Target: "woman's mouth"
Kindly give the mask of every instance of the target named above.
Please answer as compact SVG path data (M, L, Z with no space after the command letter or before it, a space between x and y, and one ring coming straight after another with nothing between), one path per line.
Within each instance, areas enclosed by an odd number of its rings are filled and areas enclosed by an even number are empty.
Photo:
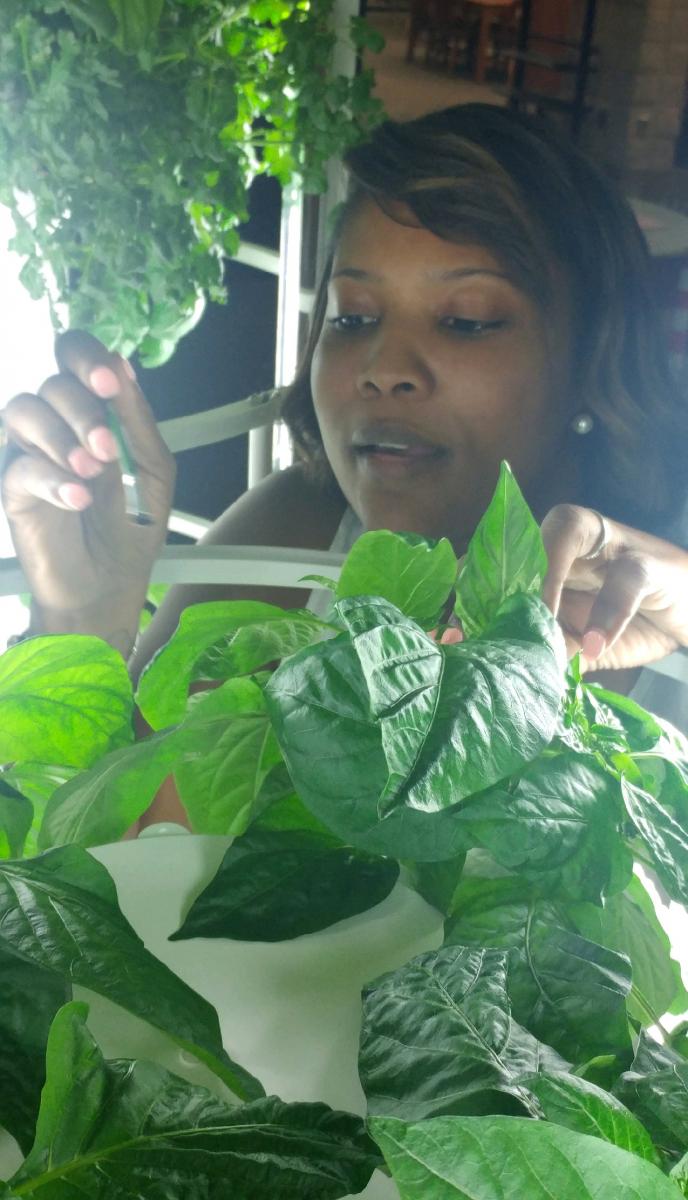
M386 419L373 419L361 423L352 434L352 450L357 462L370 471L398 474L415 469L424 469L446 455L447 451L405 422Z

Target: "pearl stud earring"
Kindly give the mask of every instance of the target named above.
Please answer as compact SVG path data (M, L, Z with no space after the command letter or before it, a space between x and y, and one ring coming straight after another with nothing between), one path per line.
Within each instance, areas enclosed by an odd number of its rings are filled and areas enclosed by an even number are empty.
M576 433L580 435L588 434L593 428L595 423L591 414L584 411L576 415L571 422L571 429Z

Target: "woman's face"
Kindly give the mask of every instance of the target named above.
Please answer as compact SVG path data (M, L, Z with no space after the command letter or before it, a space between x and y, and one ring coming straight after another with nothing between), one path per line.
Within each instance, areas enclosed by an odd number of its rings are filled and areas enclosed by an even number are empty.
M508 271L484 246L448 243L422 227L399 224L369 200L363 200L347 220L335 257L325 321L312 364L312 392L325 450L341 489L366 528L388 528L449 537L460 554L493 493L501 460L508 460L531 505L539 517L557 500L576 500L576 472L567 429L571 416L568 320L564 299L545 313L509 276Z

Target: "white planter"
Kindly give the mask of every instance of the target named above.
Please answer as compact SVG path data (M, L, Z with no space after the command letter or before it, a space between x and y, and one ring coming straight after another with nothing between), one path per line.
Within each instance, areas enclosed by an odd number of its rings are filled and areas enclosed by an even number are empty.
M442 917L410 889L399 882L389 897L374 909L315 934L275 944L210 939L170 942L166 938L178 927L189 902L214 875L230 839L183 835L145 838L95 849L92 854L107 867L116 884L121 908L150 951L211 1002L218 1011L227 1052L260 1079L268 1094L276 1094L285 1100L320 1100L336 1108L365 1114L365 1100L356 1074L362 986L382 973L398 967L417 954L442 944ZM202 1065L160 1033L83 989L74 989L91 1003L90 1027L108 1057L148 1057L222 1095L225 1087ZM377 1171L362 1195L367 1200L390 1200L399 1193L390 1180ZM5 1166L0 1143L0 1178L6 1177L11 1165Z

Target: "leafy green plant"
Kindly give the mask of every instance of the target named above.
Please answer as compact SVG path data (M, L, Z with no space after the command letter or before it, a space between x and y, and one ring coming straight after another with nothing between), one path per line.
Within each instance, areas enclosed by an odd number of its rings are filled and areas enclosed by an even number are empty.
M231 6L220 0L5 0L0 10L0 202L10 207L17 230L11 248L28 257L20 278L34 298L49 295L55 327L61 327L66 307L69 325L88 329L110 347L128 355L137 348L146 366L155 366L170 357L179 338L199 320L206 298L223 302L222 258L237 253L239 225L247 219L246 193L254 177L262 173L312 192L324 189L325 163L365 135L382 116L382 106L371 97L372 72L352 78L334 74L332 63L336 37L331 22L332 0L251 0ZM376 33L357 17L349 26L352 44L380 46Z
M448 544L379 531L357 541L333 590L328 620L259 603L207 604L190 609L145 673L136 698L154 731L134 744L127 724L132 698L111 651L88 638L35 639L9 650L0 669L0 706L5 742L15 756L3 771L0 811L0 1096L16 1094L16 1105L0 1104L0 1119L28 1156L0 1196L219 1196L229 1184L235 1196L332 1197L356 1193L384 1160L404 1200L522 1200L672 1199L688 1194L688 1058L683 1027L671 1034L664 1016L688 1009L680 973L635 863L654 871L671 897L688 902L688 741L631 700L586 682L566 659L561 632L539 597L544 567L541 536L506 465L494 498L461 565ZM263 1097L260 1082L222 1048L213 1008L146 951L120 911L112 879L86 849L124 834L171 772L194 830L235 836L214 879L191 903L173 940L200 937L279 941L318 931L378 904L402 876L445 916L445 943L365 986L358 1070L368 1101L368 1130L357 1116ZM85 1006L71 1002L71 984L80 983L153 1023L203 1061L242 1103L233 1107L150 1063L106 1061L87 1028ZM86 738L78 753L54 729L70 678ZM451 605L463 623L463 641L439 641ZM35 1014L17 1000L38 990L42 1000ZM215 688L189 697L189 682L201 677ZM90 720L111 705L113 721ZM61 669L50 679L50 654Z

